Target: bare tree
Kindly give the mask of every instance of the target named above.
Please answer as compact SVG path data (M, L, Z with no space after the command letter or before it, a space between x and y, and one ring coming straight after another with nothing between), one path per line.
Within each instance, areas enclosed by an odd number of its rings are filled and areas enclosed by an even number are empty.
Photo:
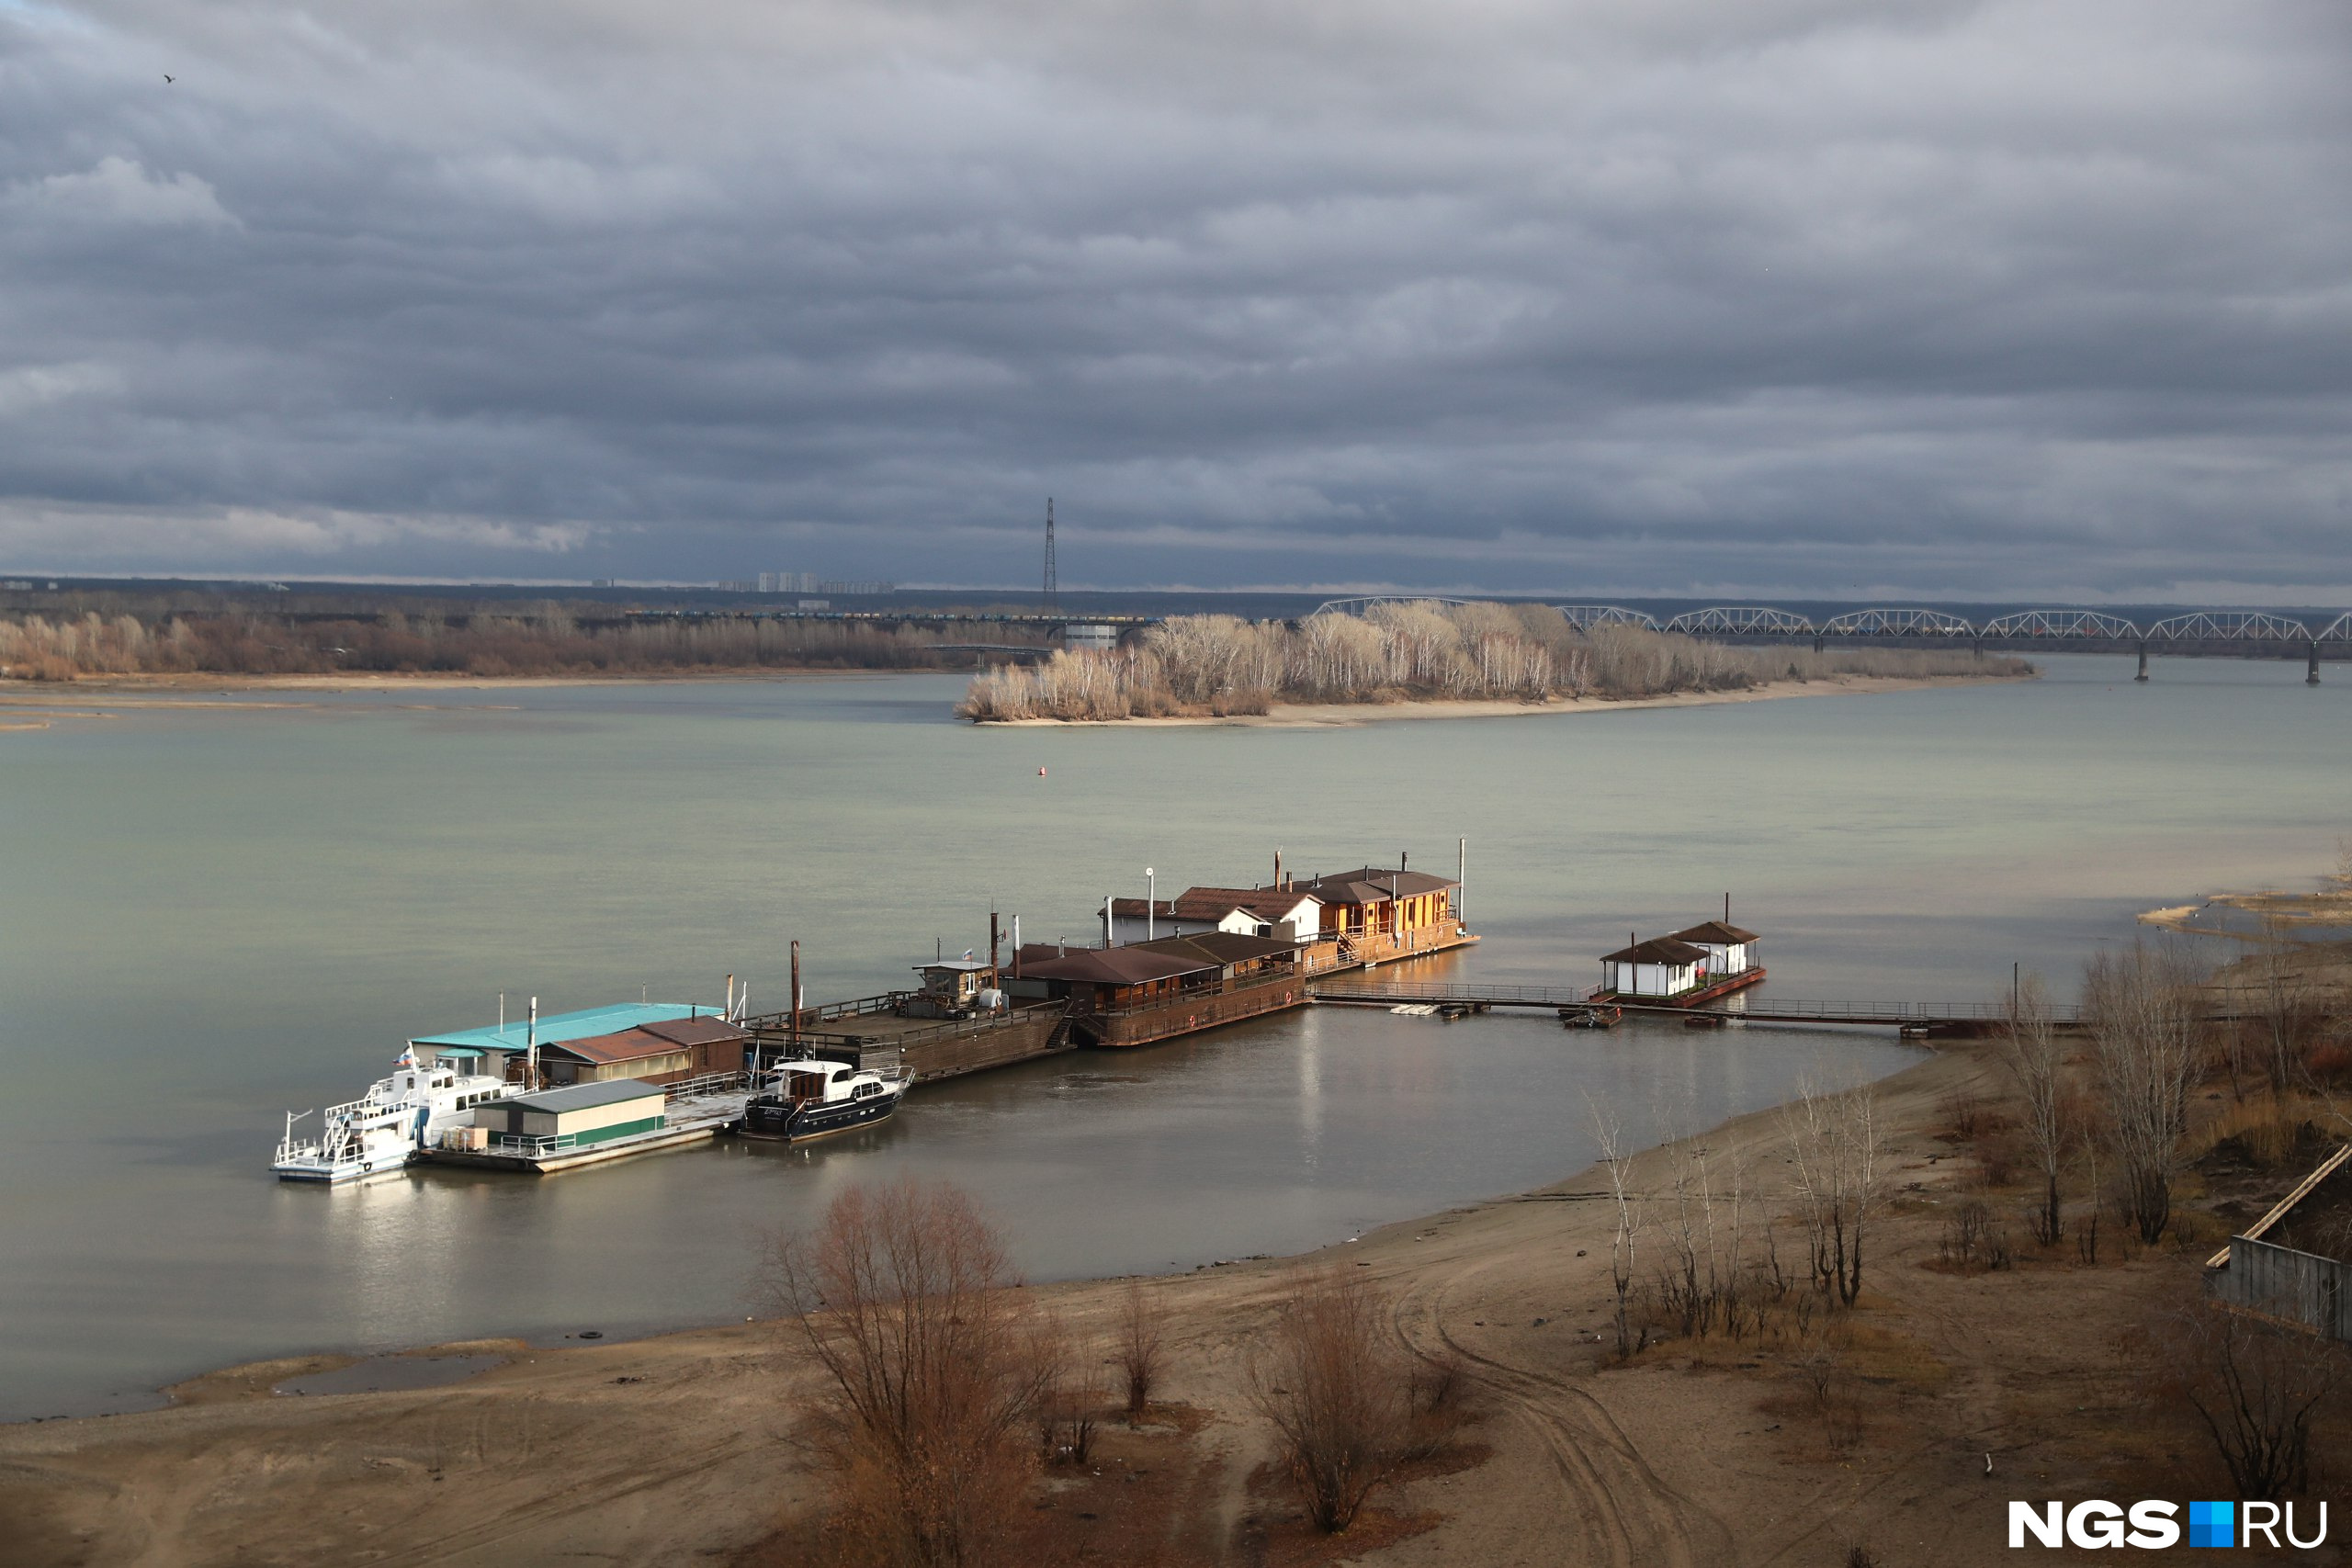
M2311 1427L2317 1415L2346 1385L2346 1359L2343 1347L2304 1332L2255 1318L2212 1303L2200 1302L2182 1315L2168 1362L2172 1386L2197 1413L2241 1498L2274 1499L2310 1489Z
M1626 1150L1620 1127L1589 1100L1603 1165L1611 1185L1614 1216L1611 1258L1611 1280L1614 1297L1613 1322L1617 1356L1621 1361L1630 1359L1634 1349L1630 1315L1630 1294L1635 1273L1637 1243L1645 1215L1630 1187L1631 1156Z
M2041 1178L2042 1198L2032 1215L2033 1235L2044 1246L2055 1246L2063 1236L2061 1175L2070 1139L2069 1120L2064 1115L2061 1091L2065 1055L2053 1027L2046 987L2039 975L2024 976L2012 1001L2002 1032L1996 1036L1995 1051L2018 1090L2022 1107L2020 1121L2023 1139Z
M1810 1267L1815 1288L1842 1305L1852 1307L1861 1290L1869 1223L1880 1201L1883 1171L1873 1092L1868 1087L1826 1094L1808 1087L1781 1112L1807 1238Z
M1412 1377L1397 1361L1385 1332L1388 1303L1374 1286L1351 1271L1320 1269L1301 1271L1290 1287L1274 1326L1249 1371L1251 1403L1276 1431L1281 1461L1317 1528L1332 1534L1346 1531L1371 1495L1418 1450Z
M815 1426L819 1446L843 1477L842 1496L859 1531L887 1561L914 1568L966 1568L986 1562L1034 1472L1035 1449L1025 1438L1058 1363L1046 1325L1016 1285L1001 1238L961 1190L905 1179L883 1187L853 1187L835 1199L814 1232L772 1244L764 1280L775 1305L790 1313L833 1386Z
M2308 955L2286 921L2275 913L2266 916L2255 959L2256 1040L2258 1062L2275 1097L2285 1093L2300 1076L2304 1049L2319 1020L2317 1003L2303 964Z
M1125 1407L1130 1422L1147 1410L1152 1391L1159 1379L1167 1314L1164 1303L1139 1280L1130 1280L1124 1296L1115 1359L1124 1378Z
M2197 989L2198 974L2179 947L2154 948L2137 941L2128 949L2098 955L2086 972L2085 1004L2107 1137L2117 1165L2121 1207L2144 1244L2154 1245L2170 1223L2172 1184L2178 1168L2189 1093L2200 1076L2203 1009Z

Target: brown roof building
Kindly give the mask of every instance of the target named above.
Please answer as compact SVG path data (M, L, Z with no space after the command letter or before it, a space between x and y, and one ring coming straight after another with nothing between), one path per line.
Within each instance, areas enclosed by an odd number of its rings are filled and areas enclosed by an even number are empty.
M540 1045L541 1068L550 1085L564 1085L634 1078L659 1084L742 1069L749 1033L718 1017L706 1016L649 1022L617 1032Z

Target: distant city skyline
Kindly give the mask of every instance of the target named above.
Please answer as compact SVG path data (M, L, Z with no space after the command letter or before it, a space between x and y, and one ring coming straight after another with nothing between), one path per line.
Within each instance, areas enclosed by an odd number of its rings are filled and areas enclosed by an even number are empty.
M1557 6L1039 8L1007 0L940 7L695 0L657 10L423 1L395 12L69 0L0 14L0 574L714 582L771 572L1035 592L1046 496L1056 498L1063 591L1541 592L1554 596L2276 604L2352 602L2352 12L2302 0L2216 7L2173 0L1565 0Z

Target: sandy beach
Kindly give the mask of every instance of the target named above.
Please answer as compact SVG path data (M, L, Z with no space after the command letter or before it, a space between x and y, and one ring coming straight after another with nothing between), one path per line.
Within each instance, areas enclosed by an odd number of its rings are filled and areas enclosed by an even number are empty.
M1833 1563L1864 1543L1883 1562L2005 1562L2001 1507L2008 1495L2098 1495L2128 1465L2143 1488L2188 1450L2188 1438L2132 1416L2134 1390L2116 1348L2149 1291L2194 1269L2165 1251L2089 1269L2041 1258L1996 1275L1938 1271L1936 1241L1956 1191L1979 1176L1945 1125L1953 1098L1998 1089L1981 1046L1942 1051L1879 1086L1894 1194L1840 1376L1850 1381L1848 1441L1811 1416L1799 1351L1758 1343L1679 1339L1614 1366L1606 1341L1612 1209L1598 1168L1547 1188L1398 1224L1313 1256L1363 1269L1389 1294L1394 1338L1415 1356L1459 1356L1473 1376L1476 1461L1391 1491L1361 1540L1388 1543L1353 1560L1397 1565ZM780 1562L771 1532L822 1495L790 1432L817 1376L788 1325L749 1322L625 1343L538 1348L507 1341L435 1349L503 1352L504 1363L452 1386L325 1396L272 1394L272 1385L348 1359L313 1357L231 1369L181 1385L162 1412L0 1427L0 1562L49 1564L447 1563ZM1267 1441L1245 1398L1244 1362L1295 1263L1240 1260L1151 1283L1170 1312L1172 1362L1164 1397L1186 1417L1128 1438L1190 1477L1196 1534L1167 1562L1259 1562L1283 1499L1250 1481ZM1767 1111L1638 1156L1633 1183L1655 1195L1701 1150L1715 1171L1746 1168L1767 1206L1786 1195L1780 1113ZM1076 1335L1108 1337L1123 1286L1096 1280L1044 1289Z

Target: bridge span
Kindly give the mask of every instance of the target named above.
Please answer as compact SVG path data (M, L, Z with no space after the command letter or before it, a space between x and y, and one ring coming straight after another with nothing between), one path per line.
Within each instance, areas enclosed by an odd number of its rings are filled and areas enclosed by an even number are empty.
M2185 612L2141 625L2120 615L2087 609L2030 609L1989 617L1980 623L1949 611L1902 607L1870 607L1820 618L1770 606L1725 605L1691 610L1661 620L1637 609L1608 604L1559 605L1571 623L1586 629L1616 624L1719 640L1809 642L1817 653L1833 643L1902 643L2011 649L2050 648L2075 651L2134 651L2139 659L2138 680L2146 681L2151 653L2306 659L2308 682L2317 684L2322 659L2352 660L2352 611L2300 616L2267 611L2211 609Z

